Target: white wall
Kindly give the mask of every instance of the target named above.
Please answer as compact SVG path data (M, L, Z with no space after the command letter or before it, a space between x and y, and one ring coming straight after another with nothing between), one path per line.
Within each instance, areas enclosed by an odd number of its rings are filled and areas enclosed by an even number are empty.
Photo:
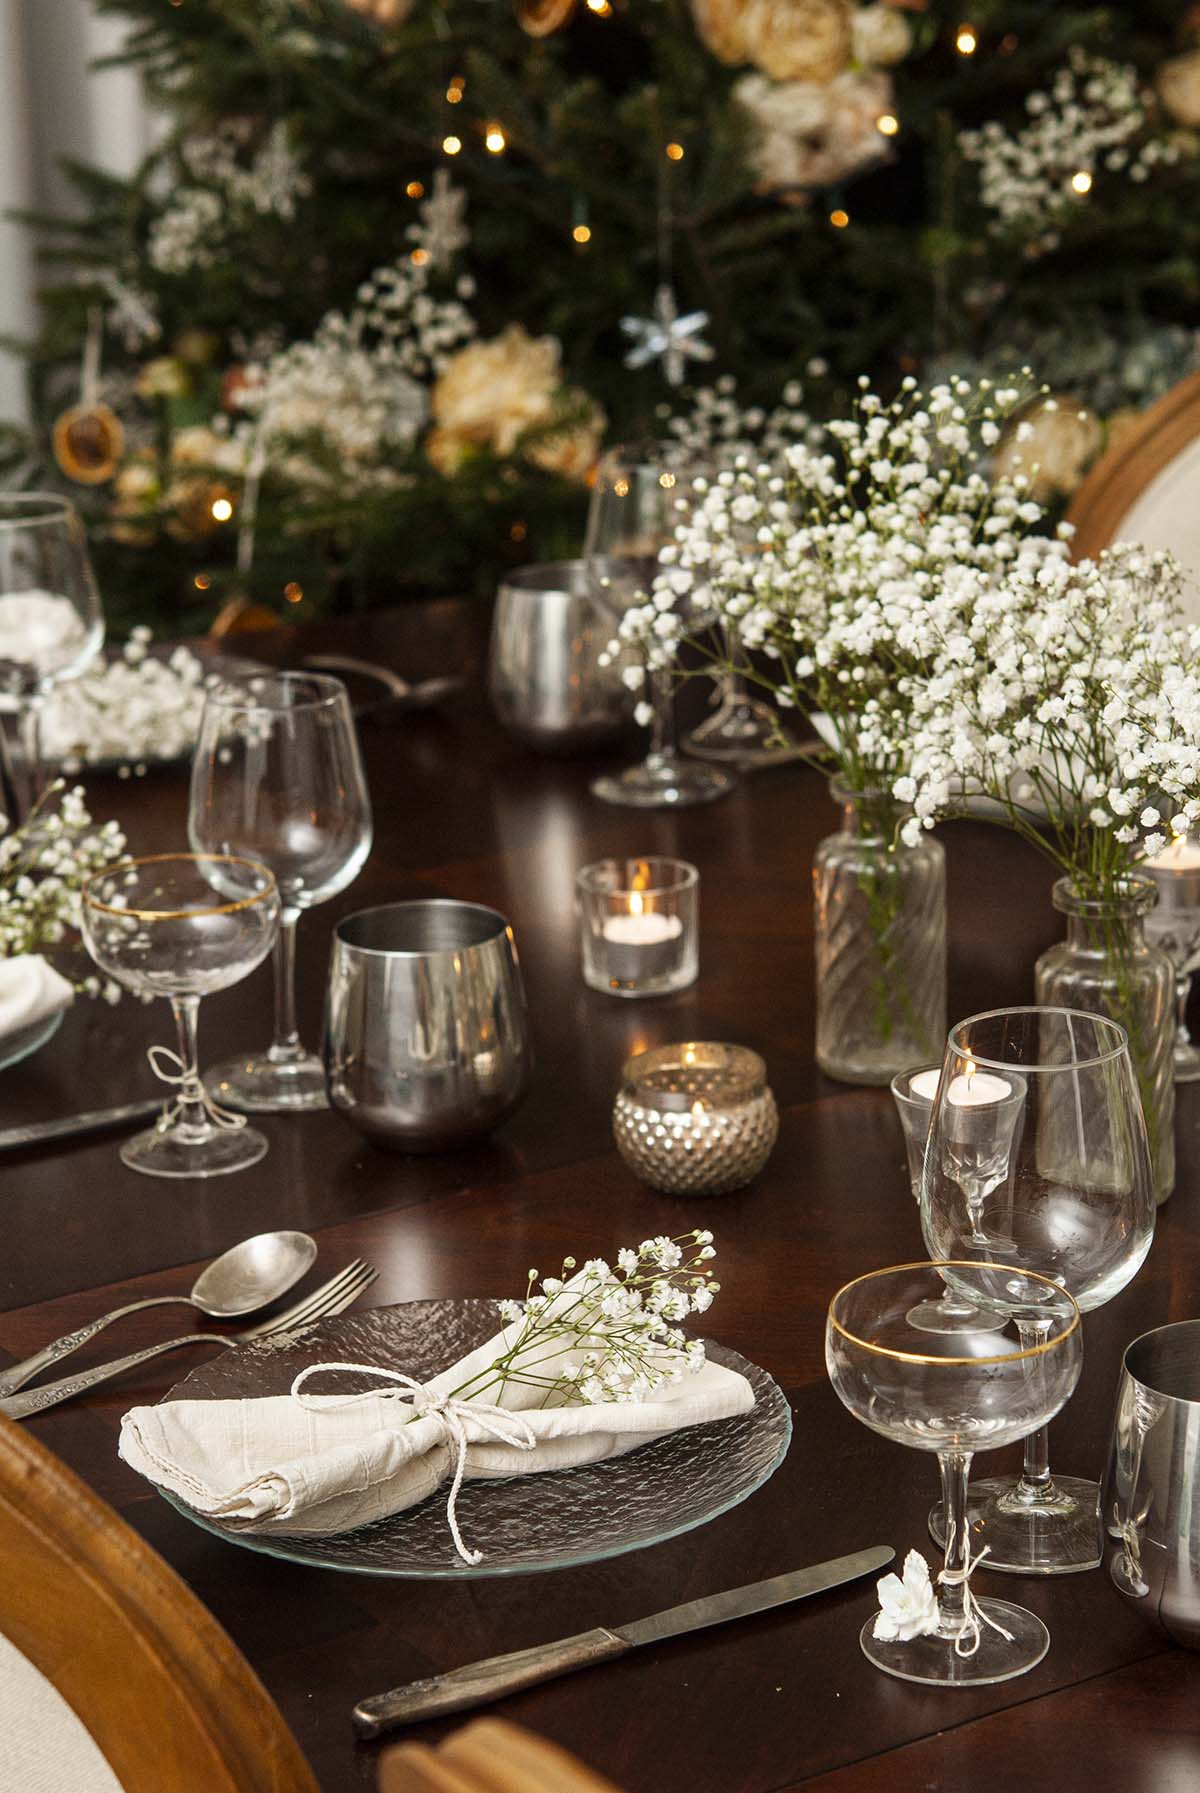
M136 77L128 70L92 71L93 61L119 48L126 30L124 20L97 17L89 0L0 0L0 212L19 206L66 213L73 209L72 191L56 162L64 154L124 175L133 171L152 141L152 121L142 101ZM30 333L36 326L36 270L32 234L23 226L0 217L0 332ZM0 418L25 416L24 368L21 359L0 353Z

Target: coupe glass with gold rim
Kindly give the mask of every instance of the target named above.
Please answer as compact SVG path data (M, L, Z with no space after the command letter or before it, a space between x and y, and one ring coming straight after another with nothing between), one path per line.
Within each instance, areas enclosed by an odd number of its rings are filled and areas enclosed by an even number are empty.
M1054 1006L997 1010L968 1018L951 1029L938 1088L922 1182L922 1223L926 1247L934 1256L983 1260L1018 1279L1035 1272L1068 1290L1084 1312L1110 1301L1136 1274L1152 1245L1155 1201L1145 1121L1125 1029L1107 1017ZM989 1566L1019 1573L1060 1574L1096 1567L1101 1557L1098 1484L1086 1478L1050 1476L1046 1430L1041 1426L1027 1440L1023 1475L973 1483L969 1498L972 1536L990 1547ZM1034 1311L1021 1320L1022 1336L1032 1345L1046 1328ZM941 1509L935 1509L930 1527L940 1543L943 1527Z
M268 1142L239 1117L225 1113L206 1094L197 1065L197 1021L200 998L238 982L259 965L271 950L279 920L279 895L273 876L263 865L238 857L179 853L127 861L96 874L82 889L81 926L85 944L98 966L126 988L142 997L163 996L171 1001L178 1033L178 1055L160 1046L149 1048L152 1067L176 1090L156 1125L125 1143L119 1155L129 1168L148 1174L171 1177L207 1177L244 1168L264 1156Z
M854 1417L887 1439L937 1454L949 1523L936 1596L917 1606L905 1627L888 1626L882 1613L867 1621L860 1635L861 1649L876 1666L899 1678L941 1686L969 1686L1003 1681L1028 1671L1045 1655L1050 1636L1036 1615L1013 1603L977 1596L971 1584L974 1561L966 1511L968 1475L974 1452L1009 1445L1045 1425L1073 1393L1082 1362L1079 1311L1072 1297L1047 1278L967 1261L912 1264L876 1271L843 1286L830 1302L826 1330L826 1364L835 1392ZM959 1295L1006 1318L1004 1333L932 1334L914 1329L908 1315L948 1285ZM1035 1317L1040 1330L1035 1343L1022 1341L1023 1324Z

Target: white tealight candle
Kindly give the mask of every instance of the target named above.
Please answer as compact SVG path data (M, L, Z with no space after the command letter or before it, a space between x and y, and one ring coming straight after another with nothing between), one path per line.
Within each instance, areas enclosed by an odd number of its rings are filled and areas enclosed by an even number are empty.
M976 1071L958 1075L951 1081L947 1094L948 1100L952 1105L960 1107L979 1107L1008 1100L1014 1093L1013 1087L1004 1078Z
M662 976L669 970L683 932L683 925L680 916L644 909L639 892L631 895L629 912L610 915L603 920L601 932L606 943L608 975L614 982L631 984Z
M928 1069L912 1076L909 1083L909 1092L911 1096L932 1103L936 1097L940 1076L939 1069Z
M1200 843L1184 834L1173 839L1168 846L1155 856L1145 859L1143 863L1146 868L1158 872L1186 872L1200 870Z

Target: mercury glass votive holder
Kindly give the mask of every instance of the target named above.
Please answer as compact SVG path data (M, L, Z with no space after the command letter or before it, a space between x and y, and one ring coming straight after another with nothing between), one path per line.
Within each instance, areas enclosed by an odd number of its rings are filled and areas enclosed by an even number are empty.
M761 1056L743 1046L721 1043L687 1042L647 1050L626 1062L614 1108L614 1137L623 1161L651 1187L679 1194L718 1194L738 1189L752 1180L766 1162L778 1135L778 1112Z
M577 897L583 978L588 987L626 998L654 996L680 990L694 983L698 974L698 919L699 873L693 865L674 858L650 857L630 859L606 859L584 867L577 875Z

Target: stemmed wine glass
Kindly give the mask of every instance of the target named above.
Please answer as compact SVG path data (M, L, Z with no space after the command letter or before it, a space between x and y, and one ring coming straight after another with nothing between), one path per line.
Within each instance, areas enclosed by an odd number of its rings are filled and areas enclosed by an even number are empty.
M925 1156L941 1067L939 1062L896 1074L890 1085L900 1119L905 1145L912 1194L919 1208ZM949 1332L993 1331L1004 1329L1005 1319L961 1298L946 1284L936 1300L920 1304L907 1315L910 1325L920 1331Z
M873 1272L842 1287L830 1303L826 1329L826 1365L837 1396L857 1419L890 1440L937 1453L949 1523L934 1612L924 1617L929 1629L904 1640L876 1619L868 1620L860 1635L861 1649L876 1666L900 1678L937 1685L966 1686L997 1682L1026 1672L1044 1657L1050 1636L1036 1615L1009 1602L976 1598L969 1579L980 1557L972 1558L966 1506L968 1475L974 1452L1015 1442L1046 1423L1064 1405L1077 1384L1082 1358L1079 1309L1073 1299L1050 1280L1024 1272L999 1276L991 1266L968 1262L912 1264ZM1004 1314L1010 1333L917 1334L907 1317L948 1283L970 1300ZM1035 1323L1037 1338L1027 1341L1024 1330Z
M0 699L17 712L21 759L21 810L26 816L41 795L44 781L40 724L42 704L54 684L82 673L101 650L104 637L103 613L80 515L69 502L49 492L0 494Z
M727 668L720 674L717 687L717 705L712 714L683 738L687 753L747 768L781 763L797 751L775 710L750 690L745 670L745 653L736 623L728 620L720 624Z
M240 682L226 682L206 696L193 763L188 832L194 849L253 856L270 867L279 887L282 911L275 957L275 1020L273 1041L265 1053L228 1060L210 1069L205 1080L223 1101L252 1112L293 1111L326 1107L322 1061L300 1044L295 1012L295 931L301 911L329 900L353 881L368 855L372 839L371 812L352 713L344 684L328 675L289 672L258 675Z
M166 996L172 1003L178 1035L178 1055L159 1045L149 1049L152 1068L178 1092L154 1127L137 1135L121 1148L120 1157L129 1168L148 1174L171 1177L207 1177L245 1168L264 1156L268 1142L239 1115L230 1115L210 1099L198 1073L196 1032L200 998L240 981L265 959L276 936L281 905L274 878L263 865L238 857L179 853L126 861L97 873L84 886L81 897L81 930L92 959L120 984L141 996Z
M1146 939L1164 950L1174 965L1176 981L1176 1034L1173 1056L1173 1072L1176 1083L1200 1080L1200 1049L1190 1035L1186 1013L1193 973L1200 963L1200 839L1191 834L1174 837L1159 855L1141 862L1139 869L1151 877L1158 890L1158 901L1145 917L1144 928Z
M673 542L680 501L686 492L688 475L676 444L650 443L613 449L601 459L591 497L583 554L593 595L616 625L632 606L647 602L658 567L659 550ZM653 713L651 744L646 760L618 775L600 777L591 784L591 792L605 801L631 807L683 807L713 801L733 789L734 778L720 767L682 758L676 751L672 670L646 666Z
M1036 1272L1068 1290L1084 1312L1110 1301L1135 1276L1153 1241L1155 1203L1146 1128L1125 1030L1108 1018L1061 1008L1013 1008L981 1014L959 1023L950 1031L925 1162L920 1206L926 1246L934 1256L984 1260L1017 1277ZM1027 1440L1023 1475L981 1481L968 1491L972 1534L992 1548L988 1566L1022 1573L1059 1574L1095 1567L1100 1560L1099 1489L1093 1480L1050 1476L1045 1427ZM995 1078L995 1100L956 1110L948 1094L955 1077ZM1019 1320L1024 1341L1033 1345L1046 1328L1035 1313ZM1019 1122L1010 1126L1003 1111L1016 1084L1021 1090ZM930 1527L941 1541L941 1511L935 1508ZM982 1178L972 1176L972 1165L986 1167Z

